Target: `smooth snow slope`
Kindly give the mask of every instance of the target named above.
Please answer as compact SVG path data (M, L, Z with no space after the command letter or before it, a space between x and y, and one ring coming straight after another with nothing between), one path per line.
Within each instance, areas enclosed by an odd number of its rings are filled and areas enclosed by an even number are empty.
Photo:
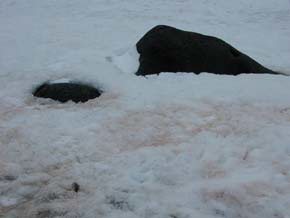
M290 74L290 5L288 0L237 0L201 1L179 0L174 1L156 0L139 1L133 0L45 0L0 0L0 217L23 218L93 218L97 217L112 218L186 218L197 217L288 218L290 212L290 78L284 76L262 75L218 76L209 74L164 74L145 78L132 75L138 65L135 43L147 30L160 23L220 37L271 69ZM62 104L45 99L36 99L31 94L32 89L40 83L49 80L63 81L68 80L78 80L102 87L105 92L101 97L83 104L66 103ZM73 182L80 184L80 190L77 194L70 189Z

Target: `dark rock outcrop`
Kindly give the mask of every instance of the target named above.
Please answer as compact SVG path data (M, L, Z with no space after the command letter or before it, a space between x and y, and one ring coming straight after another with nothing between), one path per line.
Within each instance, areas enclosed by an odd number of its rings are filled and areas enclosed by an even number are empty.
M197 74L204 72L219 74L236 75L244 73L269 74L280 74L278 73L266 68L248 56L239 51L227 43L220 39L215 37L203 35L198 33L184 31L168 26L160 25L153 28L142 37L136 45L138 53L140 54L139 62L140 62L139 68L135 75L141 75L158 74L162 72L192 72Z
M70 100L77 103L80 102L85 102L91 99L92 99L96 98L100 96L102 92L99 90L91 86L83 84L77 83L45 83L37 87L33 93L34 96L44 98L50 98L64 103Z

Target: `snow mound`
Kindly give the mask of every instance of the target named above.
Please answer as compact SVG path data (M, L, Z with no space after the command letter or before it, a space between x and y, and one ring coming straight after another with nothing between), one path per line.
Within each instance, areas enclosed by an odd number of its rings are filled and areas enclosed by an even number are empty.
M111 57L108 57L107 59L120 69L123 73L131 74L135 74L137 72L139 65L139 54L137 51L136 46L132 46L132 47L124 49L121 49L115 52L115 55Z

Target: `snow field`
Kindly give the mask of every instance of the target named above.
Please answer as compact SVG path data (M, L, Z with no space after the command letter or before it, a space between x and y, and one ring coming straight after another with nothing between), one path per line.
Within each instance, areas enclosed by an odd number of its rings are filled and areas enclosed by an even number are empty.
M178 73L174 74L164 73L159 76L137 77L133 75L138 66L136 48L132 45L149 29L159 23L221 37L268 67L289 73L290 43L289 39L290 27L289 2L269 0L259 1L221 1L217 3L205 0L197 1L177 1L151 0L143 2L107 0L19 1L0 1L0 195L0 217L55 218L60 217L111 218L115 217L174 218L211 217L288 218L290 213L290 127L289 78L284 76L262 75L218 76L204 73L200 75ZM45 99L36 99L30 94L34 87L45 81L64 81L64 79L83 81L102 88L105 92L101 97L83 104L66 103L62 104ZM80 191L76 194L71 187L72 182L80 184Z

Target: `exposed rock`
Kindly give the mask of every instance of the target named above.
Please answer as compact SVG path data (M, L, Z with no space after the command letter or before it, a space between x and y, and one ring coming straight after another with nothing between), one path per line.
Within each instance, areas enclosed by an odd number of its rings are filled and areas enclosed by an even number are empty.
M202 72L206 72L218 74L237 75L242 73L271 74L280 74L264 67L253 59L239 51L224 41L215 37L203 35L198 33L184 31L168 26L160 25L153 28L142 37L136 45L138 53L140 54L139 62L140 62L139 68L135 75L141 75L158 74L162 72L191 72L198 74Z

